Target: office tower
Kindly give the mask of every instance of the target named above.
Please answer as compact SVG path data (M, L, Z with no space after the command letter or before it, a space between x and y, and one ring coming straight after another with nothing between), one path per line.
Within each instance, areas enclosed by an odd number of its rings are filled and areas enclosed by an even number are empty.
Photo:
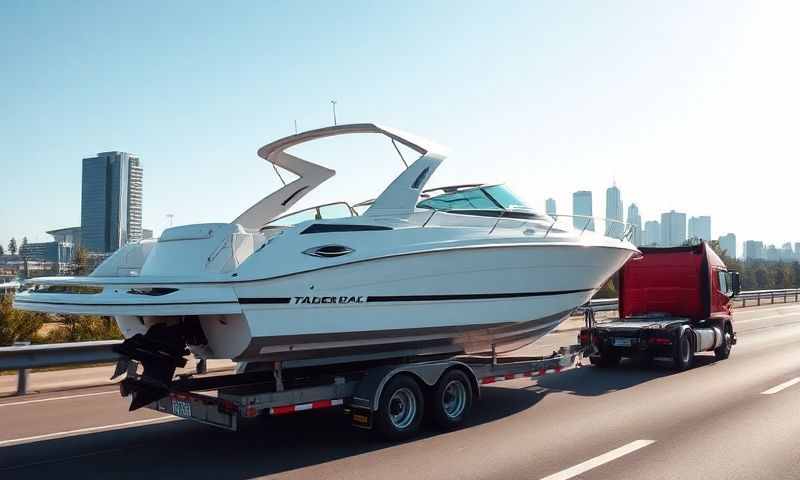
M745 260L756 260L764 258L764 247L763 242L759 241L749 240L744 242L743 247Z
M592 211L592 191L577 191L573 193L573 215L577 216L573 220L573 224L576 229L584 230L583 229L594 231L594 223Z
M719 238L719 244L721 249L725 252L726 256L733 259L737 258L737 248L736 237L734 233L729 233L724 235Z
M142 235L142 170L139 157L130 153L113 151L100 153L95 157L83 159L81 221L81 243L88 251L98 253L110 253L128 243L140 240Z
M633 235L631 239L634 245L638 246L642 245L643 237L641 217L639 213L638 206L633 202L629 207L627 213L627 223L633 226Z
M645 225L643 236L643 246L658 246L661 240L660 225L659 221L647 221Z
M711 220L710 216L701 216L697 217L690 217L688 225L688 238L698 238L707 241L711 240Z
M556 209L556 203L555 199L551 198L547 198L549 199L546 199L546 213L549 215L555 215L557 214Z
M606 190L606 219L607 219L605 231L606 236L618 238L623 234L624 228L621 222L623 221L623 207L620 190L614 185Z
M672 210L661 215L661 245L666 247L682 245L686 239L686 214Z

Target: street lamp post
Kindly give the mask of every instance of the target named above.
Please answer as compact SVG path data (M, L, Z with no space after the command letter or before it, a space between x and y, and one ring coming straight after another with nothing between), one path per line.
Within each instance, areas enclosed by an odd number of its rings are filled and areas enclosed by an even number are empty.
M334 125L337 125L336 110L336 103L338 103L334 100L331 100L333 117L333 121Z

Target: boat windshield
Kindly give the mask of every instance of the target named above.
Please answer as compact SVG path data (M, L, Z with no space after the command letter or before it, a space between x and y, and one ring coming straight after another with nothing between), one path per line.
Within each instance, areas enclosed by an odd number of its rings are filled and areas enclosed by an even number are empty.
M448 211L449 210L531 210L528 206L504 185L494 185L447 193L424 200L418 203L417 207L421 208Z
M278 218L265 225L262 229L292 226L310 220L315 220L345 218L358 215L347 203L343 202L334 203L317 206L312 207L288 214Z

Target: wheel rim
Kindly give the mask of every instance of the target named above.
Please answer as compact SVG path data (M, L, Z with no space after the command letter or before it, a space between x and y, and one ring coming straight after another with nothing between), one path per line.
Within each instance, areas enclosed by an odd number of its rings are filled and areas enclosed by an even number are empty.
M681 342L682 352L682 357L684 364L688 364L690 358L691 352L690 354L691 346L688 337L684 336Z
M463 382L456 380L452 380L445 386L441 401L442 401L442 409L446 416L451 419L459 417L463 412L466 406L467 400L467 391Z
M726 332L724 336L725 346L725 350L726 352L730 352L732 346L731 343L731 334Z
M392 424L395 428L401 430L406 428L413 423L417 413L417 401L413 392L408 387L402 387L393 393L389 401L389 417Z

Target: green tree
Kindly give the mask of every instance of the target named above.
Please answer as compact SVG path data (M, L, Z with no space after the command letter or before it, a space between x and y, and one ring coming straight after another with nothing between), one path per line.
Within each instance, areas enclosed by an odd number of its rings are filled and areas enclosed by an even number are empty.
M754 272L755 284L755 288L760 290L767 289L771 288L768 270L763 266L759 265Z
M73 260L74 266L74 275L79 276L84 276L89 274L90 261L89 256L87 250L81 247L76 250L74 254Z
M46 343L80 342L85 341L99 340L122 339L123 337L115 322L110 317L65 315L61 326L50 331L45 338Z
M2 245L0 245L0 255L4 255L5 253L4 249Z
M47 319L47 315L45 314L22 311L13 309L12 306L13 295L7 294L0 297L0 346L6 346L18 341L30 341L37 342L42 340L38 336L39 331Z
M8 245L8 250L10 255L16 255L17 251L17 245L16 238L12 237Z

